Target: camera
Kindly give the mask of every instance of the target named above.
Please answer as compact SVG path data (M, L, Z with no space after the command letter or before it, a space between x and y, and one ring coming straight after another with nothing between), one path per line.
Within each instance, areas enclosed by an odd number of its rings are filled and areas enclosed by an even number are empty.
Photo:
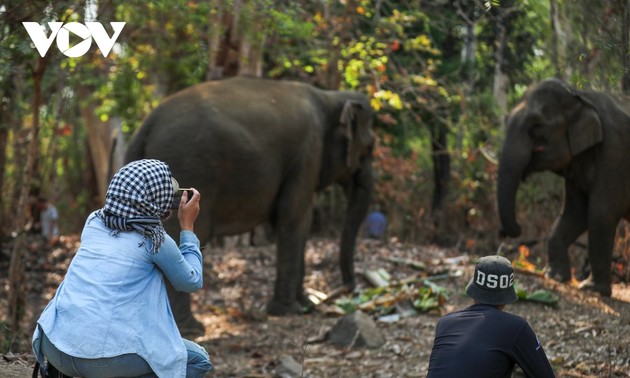
M185 190L187 193L187 201L190 201L193 195L193 193L192 189L186 188L181 188L174 192L174 194L173 201L171 205L171 209L178 209L180 205L182 195Z

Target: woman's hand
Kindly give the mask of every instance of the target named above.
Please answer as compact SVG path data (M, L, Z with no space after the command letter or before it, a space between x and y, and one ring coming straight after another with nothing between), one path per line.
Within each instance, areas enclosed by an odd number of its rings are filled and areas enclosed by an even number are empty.
M200 202L200 193L196 189L192 188L193 193L192 198L188 201L188 191L183 191L182 197L180 201L180 205L178 211L178 217L180 225L181 230L186 230L193 231L195 221L200 211L199 200Z

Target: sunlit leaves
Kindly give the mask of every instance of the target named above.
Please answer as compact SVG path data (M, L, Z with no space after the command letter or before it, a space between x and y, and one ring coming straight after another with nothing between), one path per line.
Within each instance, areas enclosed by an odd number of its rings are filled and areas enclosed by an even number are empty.
M418 279L402 284L393 284L383 287L367 288L350 297L343 297L335 301L335 305L341 309L344 313L352 313L358 310L374 314L389 314L397 311L397 307L404 308L408 302L416 310L420 312L427 312L433 310L438 309L445 304L448 298L448 294L446 288L442 287L427 279Z
M403 103L399 95L389 90L382 90L375 92L371 101L372 106L378 111L385 105L387 105L392 108L396 110L403 110Z
M484 7L488 10L489 10L493 7L500 7L501 0L487 0L485 1L484 2Z
M433 48L431 42L427 36L423 34L417 36L413 38L408 39L405 43L405 49L410 51L414 50L429 53L436 56L441 54L440 50Z
M343 77L349 88L356 89L360 85L372 80L375 75L379 77L385 75L388 59L386 52L387 44L378 40L374 37L361 37L361 38L342 50L342 57L345 59L340 62L344 74Z
M433 78L425 76L419 75L412 75L411 78L412 82L420 86L429 86L434 87L438 85L438 84Z
M365 65L362 60L352 59L346 63L346 66L344 72L344 78L349 87L353 89L357 87L360 83L359 79L365 72Z

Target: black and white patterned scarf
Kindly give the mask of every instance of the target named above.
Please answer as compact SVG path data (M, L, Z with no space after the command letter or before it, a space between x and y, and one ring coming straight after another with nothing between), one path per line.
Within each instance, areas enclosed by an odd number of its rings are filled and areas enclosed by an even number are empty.
M165 238L165 232L161 220L170 210L170 206L173 200L174 190L170 169L164 162L152 159L144 159L131 162L124 166L115 174L110 183L106 195L105 207L98 211L97 216L104 221L105 225L114 230L113 234L123 231L135 231L152 241L151 253L157 253Z

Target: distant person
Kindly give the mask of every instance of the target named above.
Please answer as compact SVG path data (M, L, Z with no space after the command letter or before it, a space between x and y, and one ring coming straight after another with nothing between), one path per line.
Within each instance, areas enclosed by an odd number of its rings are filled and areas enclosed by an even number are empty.
M469 377L467 378L510 377L516 363L528 377L542 378L556 377L540 342L526 320L520 317L503 311L506 304L514 303L517 299L513 285L514 279L514 271L509 260L500 256L494 255L480 258L476 266L474 275L466 289L467 295L474 299L475 304L463 310L448 314L439 320L429 365L427 378Z
M365 235L367 238L381 240L385 235L387 227L387 219L384 213L381 212L379 207L376 207L367 217L365 221L365 227L364 225Z
M199 241L192 228L199 213L200 193L193 188L191 198L185 190L178 200L174 202L175 193L181 192L166 163L157 160L146 159L132 162L122 167L114 176L108 188L104 207L89 215L82 230L80 247L54 297L40 315L33 337L33 350L42 369L57 370L63 374L76 377L202 377L213 368L207 352L199 345L180 336L169 302L165 285L167 279L178 291L195 292L203 286L202 257ZM181 230L179 246L164 230L162 222L169 217L175 206Z
M40 217L39 225L41 229L41 234L45 239L48 246L53 246L59 241L59 232L58 223L59 217L57 209L54 205L47 200L47 198L42 196L38 198L39 217Z

